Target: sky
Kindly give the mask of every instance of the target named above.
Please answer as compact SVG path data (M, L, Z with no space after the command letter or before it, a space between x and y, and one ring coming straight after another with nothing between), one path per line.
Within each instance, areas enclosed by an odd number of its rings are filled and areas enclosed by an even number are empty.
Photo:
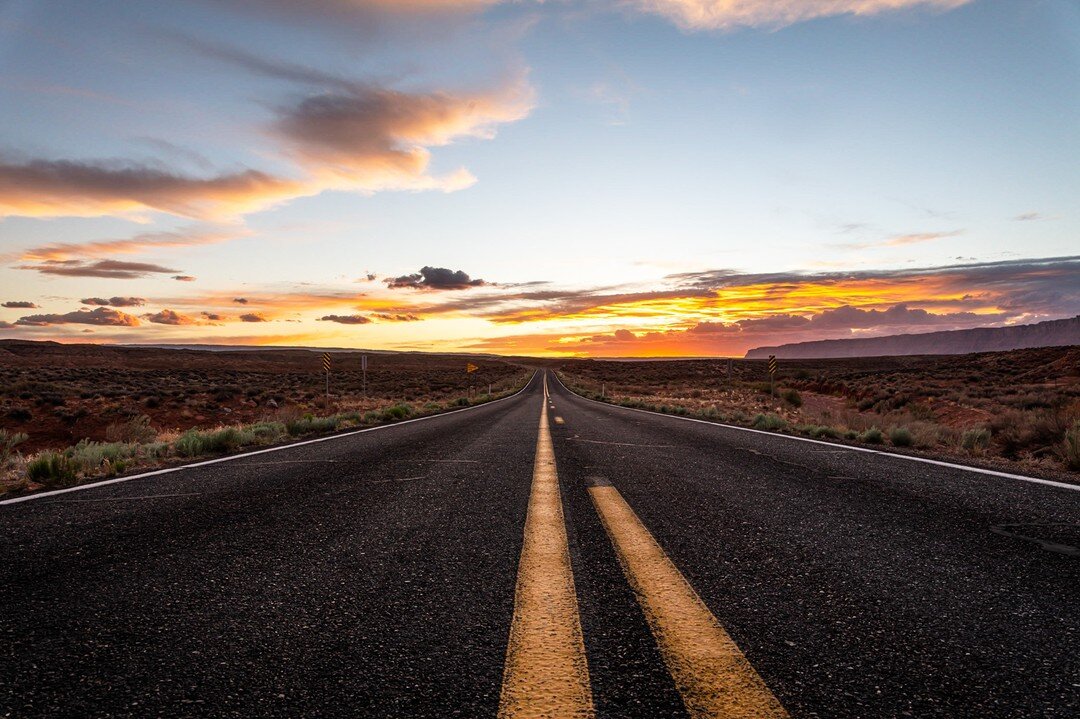
M135 3L124 0L0 0L0 337L71 342L287 345L571 356L740 356L752 347L802 341L1020 324L1080 315L1080 6L1073 0L224 0Z

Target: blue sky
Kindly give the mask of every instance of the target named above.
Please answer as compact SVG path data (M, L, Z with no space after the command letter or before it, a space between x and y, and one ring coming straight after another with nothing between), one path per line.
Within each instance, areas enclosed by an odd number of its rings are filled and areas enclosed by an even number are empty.
M737 354L758 343L1035 321L1080 313L1076 202L1080 181L1080 7L1066 0L830 0L450 1L320 0L303 6L230 0L161 4L0 1L0 300L38 306L0 309L0 336L112 342L242 342L592 354ZM846 326L813 320L846 305L870 314ZM420 268L448 268L484 282L440 284ZM138 298L89 316L84 298ZM725 280L702 288L684 278L718 270ZM415 274L420 282L393 288L387 280ZM698 326L731 328L702 341Z

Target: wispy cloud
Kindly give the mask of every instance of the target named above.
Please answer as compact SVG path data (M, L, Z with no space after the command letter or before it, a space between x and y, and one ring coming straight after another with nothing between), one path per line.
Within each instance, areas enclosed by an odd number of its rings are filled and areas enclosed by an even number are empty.
M663 16L685 30L728 30L740 27L778 28L813 19L843 15L865 16L906 9L919 8L935 10L952 10L974 0L628 0L628 4L644 12Z
M178 271L157 264L138 262L129 262L114 260L100 260L93 262L77 260L64 260L62 261L52 261L31 265L19 265L16 269L34 270L42 274L75 277L90 277L116 279L136 279L158 274L170 274Z
M965 231L957 228L956 230L912 233L893 235L882 240L876 241L841 243L835 246L852 249L868 249L874 247L895 247L919 244L962 235Z
M53 243L25 250L20 257L24 260L51 261L60 261L75 258L106 257L116 254L133 254L151 250L168 249L221 243L251 235L249 230L242 228L216 229L196 227L184 230L141 233L125 238L104 239L78 243Z
M4 301L1 306L5 308L24 309L34 309L38 308L38 305L30 301Z
M25 162L14 162L0 159L0 216L22 216L37 217L122 215L153 210L187 217L226 218L266 208L280 202L310 193L312 189L302 183L253 170L248 170L205 177L195 177L152 166L123 161L32 160Z

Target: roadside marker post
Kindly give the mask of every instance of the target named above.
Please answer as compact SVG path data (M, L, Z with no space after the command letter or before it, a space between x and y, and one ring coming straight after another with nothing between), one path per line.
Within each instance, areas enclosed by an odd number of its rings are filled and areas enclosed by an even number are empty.
M321 357L322 363L325 373L325 408L329 410L329 385L330 381L331 359L330 354L324 352Z
M362 375L362 393L366 398L366 381L367 359L367 355L363 353L361 357Z
M770 377L770 396L775 396L775 375L777 371L777 361L775 355L769 355L768 360L768 369Z
M475 364L467 363L466 368L467 375L469 376L468 395L471 398L473 394L472 373L476 372L479 368Z

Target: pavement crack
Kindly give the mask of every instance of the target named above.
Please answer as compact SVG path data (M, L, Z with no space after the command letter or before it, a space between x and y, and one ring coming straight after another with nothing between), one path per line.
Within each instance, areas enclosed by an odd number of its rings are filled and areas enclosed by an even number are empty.
M576 437L566 438L566 441L573 441L604 445L637 447L648 448L671 448L673 445L642 444L593 440Z
M990 530L996 534L1037 544L1042 549L1049 552L1071 556L1080 556L1080 547L1065 544L1024 533L1032 530L1047 529L1070 529L1075 530L1080 529L1080 525L1065 523L1020 523L1016 524L991 525Z

